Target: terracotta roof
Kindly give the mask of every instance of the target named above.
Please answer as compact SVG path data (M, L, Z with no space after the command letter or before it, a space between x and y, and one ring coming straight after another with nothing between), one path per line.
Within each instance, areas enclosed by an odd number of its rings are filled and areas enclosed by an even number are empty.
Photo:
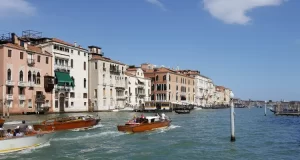
M32 52L45 55L50 56L52 56L52 54L46 51L43 53L41 48L34 46L28 44L27 46L27 50L23 47L16 44L9 43L5 44L2 45L8 47L21 50L26 51Z
M135 75L131 73L126 71L125 74L125 75L134 77Z
M38 53L42 53L42 52L41 48L29 45L27 45L27 50L33 52Z
M126 65L126 64L113 60L112 60L109 58L103 56L97 55L92 55L91 61L92 60L100 60L104 61L118 64L122 65Z
M77 48L85 50L87 50L87 49L77 46L75 47L75 45L68 42L66 42L60 39L56 38L51 38L52 41L58 43L62 44Z
M137 71L138 68L127 68L127 71Z
M2 45L8 47L21 50L25 50L26 49L16 44L8 43Z

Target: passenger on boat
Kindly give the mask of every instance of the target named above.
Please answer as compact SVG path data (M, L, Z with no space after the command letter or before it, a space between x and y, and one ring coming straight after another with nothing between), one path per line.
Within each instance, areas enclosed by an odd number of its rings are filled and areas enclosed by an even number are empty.
M27 129L27 134L33 134L37 132L33 129L33 127L29 125Z
M164 120L165 120L165 114L163 112L161 115L161 119Z
M4 131L2 127L0 127L0 138L6 137L5 136L5 135Z
M11 133L11 129L7 129L6 137L8 138L13 137L13 134Z
M25 133L27 130L28 126L29 125L25 124L25 120L23 120L21 126L20 124L19 130L20 132Z

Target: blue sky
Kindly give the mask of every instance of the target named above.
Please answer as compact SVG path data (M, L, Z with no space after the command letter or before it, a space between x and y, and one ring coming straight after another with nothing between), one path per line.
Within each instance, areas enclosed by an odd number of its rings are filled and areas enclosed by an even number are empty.
M223 85L232 89L236 96L245 99L278 100L282 99L291 100L299 100L300 96L299 74L300 64L300 17L300 1L296 0L171 0L55 0L48 1L42 0L0 0L0 33L15 32L20 35L22 30L32 29L43 32L44 36L59 38L69 42L76 42L82 46L95 45L101 46L106 56L125 63L138 65L145 62L173 67L178 66L182 69L196 69L213 80L218 85Z

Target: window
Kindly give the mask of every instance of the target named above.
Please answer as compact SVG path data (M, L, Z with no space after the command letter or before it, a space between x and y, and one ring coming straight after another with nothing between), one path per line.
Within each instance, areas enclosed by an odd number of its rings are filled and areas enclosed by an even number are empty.
M71 59L71 68L73 68L73 59Z
M86 56L86 52L84 52L84 56Z
M19 95L25 95L25 88L23 88L19 87Z
M9 68L7 71L7 80L10 81L11 79L11 70Z
M178 82L178 77L176 77L176 82Z
M87 93L83 93L83 98L87 98Z
M73 50L71 50L71 53L73 53Z
M8 57L9 57L13 56L10 54L12 54L12 50L8 50Z
M171 85L169 83L169 90L171 90Z
M95 69L97 69L97 62L95 62Z
M112 89L110 89L110 97L112 97Z
M48 57L46 57L46 64L48 64Z
M65 101L65 108L68 108L69 103L67 102L69 101Z
M20 71L19 74L19 81L22 82L23 82L23 71Z
M23 54L25 53L21 52L20 53L20 59L23 59Z
M84 106L86 106L86 102L84 102Z
M163 81L167 80L166 79L166 75L163 76Z
M159 76L157 74L156 79L157 82L159 80Z
M38 71L37 76L37 81L36 79L38 85L39 83L40 85L40 73Z
M30 98L28 101L28 108L32 108L32 100Z
M28 82L31 82L31 71L29 71L28 74Z
M55 100L55 108L58 108L58 100Z
M103 65L103 71L106 71L105 64L104 62Z
M95 89L94 92L94 98L97 98L97 89Z
M86 78L84 78L84 88L86 88Z
M84 62L84 70L86 70L86 62Z
M74 92L70 92L70 98L75 98L75 93Z
M40 62L40 55L38 55L37 60L37 62Z
M24 47L24 41L20 41L20 46L23 47Z
M33 81L35 85L36 83L36 76L34 72L33 74Z
M74 102L71 102L71 106L74 106Z
M78 55L80 55L80 51L78 51Z
M105 88L103 88L103 97L107 96L106 95L105 92Z

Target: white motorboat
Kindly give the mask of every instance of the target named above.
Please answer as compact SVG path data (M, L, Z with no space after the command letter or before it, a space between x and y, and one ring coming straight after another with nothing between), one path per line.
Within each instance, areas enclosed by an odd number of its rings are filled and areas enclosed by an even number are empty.
M22 136L22 137L1 138L0 139L0 154L6 153L15 152L32 148L39 146L48 142L52 137L54 133L53 131L49 132L46 132L42 131L35 134Z

